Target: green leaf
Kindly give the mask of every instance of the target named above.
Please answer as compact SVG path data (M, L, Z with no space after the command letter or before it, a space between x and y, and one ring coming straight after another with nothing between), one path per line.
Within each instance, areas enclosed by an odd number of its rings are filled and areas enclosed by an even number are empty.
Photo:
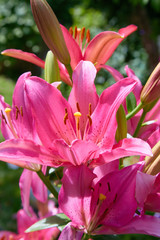
M61 213L59 214L45 218L37 222L28 228L25 232L27 233L49 228L53 227L57 227L61 229L59 230L63 229L63 228L70 220L65 214Z
M137 103L136 104L136 99L133 93L132 92L127 96L126 101L126 102L128 113L132 112L136 107Z

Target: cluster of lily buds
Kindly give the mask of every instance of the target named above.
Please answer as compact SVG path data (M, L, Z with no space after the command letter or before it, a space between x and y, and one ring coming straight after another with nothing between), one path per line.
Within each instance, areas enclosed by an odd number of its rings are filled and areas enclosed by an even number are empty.
M44 69L44 79L34 76L29 72L22 74L18 79L14 90L12 107L7 104L2 96L0 96L1 128L5 141L0 144L0 160L24 168L19 184L23 209L17 213L18 227L18 235L13 233L4 231L0 232L0 239L45 240L57 239L62 240L73 239L77 240L90 238L94 235L139 233L160 237L160 219L156 214L152 216L147 214L147 211L160 212L160 113L159 109L160 105L160 62L156 67L144 87L133 71L127 65L125 69L128 77L125 77L115 69L105 64L118 46L125 38L138 28L133 24L121 29L117 32L107 31L100 33L90 41L90 31L84 28L80 29L76 27L68 30L60 24L46 0L31 0L31 5L34 18L40 33L49 50L44 61L33 54L13 49L4 50L2 54L30 62ZM98 71L102 68L106 70L115 78L115 84L104 90L99 97L94 82ZM62 80L72 88L68 99L64 98L59 87ZM38 204L38 215L36 215L30 205L30 189ZM50 203L49 198L53 199L59 208L56 208L54 202Z

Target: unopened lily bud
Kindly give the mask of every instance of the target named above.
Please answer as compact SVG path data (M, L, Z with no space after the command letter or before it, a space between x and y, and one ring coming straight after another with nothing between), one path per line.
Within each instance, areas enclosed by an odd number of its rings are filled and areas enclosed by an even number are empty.
M154 70L150 76L141 93L140 100L141 98L141 101L144 105L152 102L153 101L154 101L160 98L160 63L159 63Z
M117 125L116 137L116 141L118 142L123 139L127 137L127 124L126 115L124 109L122 105L121 104L117 112L116 116L118 127Z
M60 25L54 13L49 5L46 0L30 0L31 2L31 6L33 15L38 28L40 33L42 37L49 49L53 52L57 59L65 65L69 65L70 63L70 56L66 45Z
M155 175L159 173L160 171L160 140L152 149L153 156L149 157L151 156L147 156L145 159L145 164L144 169L143 171L148 174L153 175Z
M60 81L60 73L58 63L56 58L52 52L53 51L48 51L45 62L45 70L44 68L45 74L45 80L49 83L57 82Z

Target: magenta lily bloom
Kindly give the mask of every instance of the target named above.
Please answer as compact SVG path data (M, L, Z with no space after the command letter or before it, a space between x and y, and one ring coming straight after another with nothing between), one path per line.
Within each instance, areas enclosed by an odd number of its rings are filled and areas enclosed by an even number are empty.
M88 30L86 36L86 41L84 46L82 50L82 43L84 39L84 34L85 28L79 31L79 29L75 28L75 39L69 31L65 27L61 25L62 32L69 52L71 59L71 66L73 71L81 60L90 61L95 65L96 69L100 69L101 64L105 64L112 55L118 46L126 37L138 29L135 25L130 25L126 27L121 29L117 32L112 31L108 31L102 32L97 35L90 41L90 35ZM2 54L8 56L16 58L30 62L44 68L45 63L39 58L34 54L25 52L20 50L12 49L7 49L2 52ZM72 83L66 68L63 64L59 62L60 74L61 79L67 84L72 85Z
M43 80L34 78L26 81L26 93L30 101L35 119L37 131L41 141L47 150L51 150L53 155L51 166L58 165L70 165L91 164L95 165L99 164L98 161L92 159L98 159L100 153L106 153L108 161L116 159L128 155L141 155L151 154L149 146L144 142L138 139L124 139L115 146L116 116L116 111L121 103L136 84L136 81L130 78L123 79L109 88L105 90L99 98L96 92L94 81L96 74L96 70L93 64L87 61L81 61L73 73L73 87L68 102L64 99L58 90ZM41 102L41 108L38 106ZM102 161L104 163L104 157Z
M90 235L109 234L138 233L144 233L159 236L160 232L159 226L160 220L154 217L146 216L137 216L136 211L138 207L137 201L135 197L137 173L140 167L140 164L127 167L117 171L110 172L94 183L94 179L96 179L96 175L85 166L71 167L65 170L62 182L62 187L59 194L59 206L63 211L72 221L70 225L80 233L86 233ZM61 233L60 239L67 239L67 233L71 231L69 226ZM153 229L147 229L149 222L152 223L152 219L155 225ZM144 224L139 226L139 221ZM127 227L132 224L132 229ZM143 189L145 186L144 182L142 187ZM156 233L153 231L157 227Z
M136 84L136 80L129 78L123 79L104 91L99 99L94 83L94 79L96 75L96 70L94 66L91 62L81 61L73 73L73 87L68 100L64 99L59 90L42 79L35 77L30 77L26 79L24 88L26 96L33 113L36 129L42 145L39 145L32 141L24 139L15 139L6 141L0 144L0 160L6 161L15 162L19 160L51 166L88 164L94 166L117 159L121 157L133 155L151 155L151 150L148 144L139 139L124 139L115 145L116 119L116 113L120 105L128 94L132 91ZM103 153L107 154L107 158L98 159Z

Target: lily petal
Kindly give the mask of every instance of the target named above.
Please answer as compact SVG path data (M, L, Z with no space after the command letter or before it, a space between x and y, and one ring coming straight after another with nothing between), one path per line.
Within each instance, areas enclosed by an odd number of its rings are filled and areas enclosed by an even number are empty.
M61 29L65 40L66 46L67 44L67 48L69 52L71 60L71 63L70 63L73 70L74 70L78 63L83 59L81 51L79 45L77 43L66 28L62 25L61 24Z
M29 140L15 139L10 139L12 140L7 140L4 142L0 143L0 160L16 165L23 168L27 168L27 169L36 171L40 170L40 168L39 164L49 165L52 161L53 160L53 156L45 149L41 146L37 145L33 142Z
M87 138L94 142L98 144L100 142L101 142L101 146L105 147L108 151L111 149L114 143L114 137L116 130L116 113L120 105L128 94L132 91L136 84L135 80L129 79L122 79L122 80L114 84L110 87L103 91L103 92L100 97L99 101L95 110L91 116L92 120L92 125L90 126Z
M107 61L111 56L117 47L126 37L137 29L138 28L134 25L130 25L125 28L120 29L117 34L117 32L108 31L100 33L94 37L87 47L84 56L84 60L88 60L96 64L96 68L99 68L100 63L101 64L105 64Z
M74 133L73 129L67 127L67 123L66 125L64 121L65 113L65 109L67 109L68 117L71 125L74 126L75 124L75 120L70 106L63 96L61 95L60 91L42 79L35 77L31 77L26 81L25 85L25 89L33 111L34 115L36 116L35 119L38 134L44 146L49 147L55 139L64 139L68 143L75 139Z
M81 166L71 167L66 169L63 176L62 182L62 186L60 190L58 202L59 202L60 209L73 221L73 223L80 225L86 225L87 223L90 219L90 213L91 191L91 185L92 181L96 176L97 175L93 174L91 170L82 164Z
M120 141L116 144L114 145L112 150L111 151L107 151L102 153L100 159L95 159L93 163L93 165L100 164L108 163L109 162L124 157L138 155L142 156L147 155L151 156L152 155L152 151L149 145L144 141L140 139L136 138L130 138L128 139L124 139Z
M81 231L77 231L76 228L73 228L75 227L70 224L72 223L68 223L63 230L60 235L58 239L61 240L65 240L63 239L68 240L72 239L77 240L81 240L83 235L83 232Z
M90 112L91 110L93 112L98 102L98 98L99 98L96 92L96 88L94 84L94 82L96 75L96 69L92 63L88 61L81 61L78 65L73 73L73 87L70 94L68 102L69 102L72 108L73 112L75 112L80 111L82 115L81 114L80 123L80 127L83 133L86 123L87 119L87 115L90 114L91 116L91 113L89 113L89 105L91 106ZM77 102L78 104L80 109L77 109Z
M42 68L44 68L45 64L45 62L35 55L35 54L22 51L23 50L13 49L7 49L1 52L3 53L0 54L7 56L8 56L19 59L32 63Z

